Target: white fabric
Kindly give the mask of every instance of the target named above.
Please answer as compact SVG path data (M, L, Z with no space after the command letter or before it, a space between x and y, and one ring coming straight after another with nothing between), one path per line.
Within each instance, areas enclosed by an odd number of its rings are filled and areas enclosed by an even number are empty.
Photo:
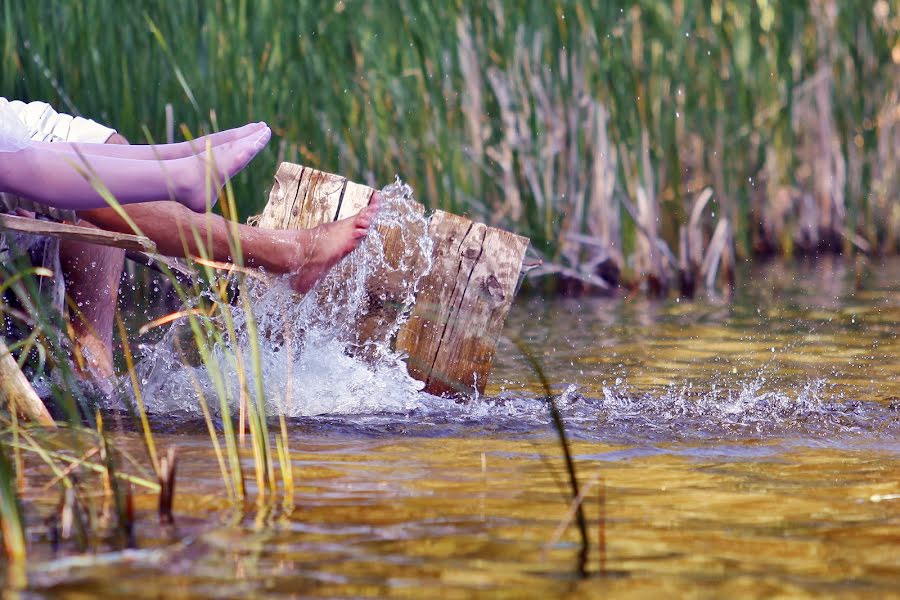
M117 131L91 120L56 112L49 104L42 102L32 102L10 101L0 96L0 153L17 151L25 147L32 141L54 142L59 141L89 143L104 143ZM63 211L0 192L0 212L11 212L18 208L50 216L60 220L76 220L75 213L71 211Z
M26 146L30 140L51 142L56 141L91 143L105 143L117 130L102 125L92 120L57 112L46 102L35 102L25 103L0 97L0 151L14 151Z
M4 98L0 98L0 152L14 152L27 147L30 142L31 136L28 129L22 120L18 116L8 101Z

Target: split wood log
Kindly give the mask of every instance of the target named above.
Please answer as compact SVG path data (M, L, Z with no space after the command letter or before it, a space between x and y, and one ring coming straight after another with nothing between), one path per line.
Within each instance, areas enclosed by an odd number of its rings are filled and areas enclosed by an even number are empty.
M0 230L6 230L33 235L51 236L66 239L151 253L156 253L155 243L143 236L108 231L97 228L80 226L0 213Z
M0 339L0 400L7 403L11 411L16 410L30 419L44 426L55 427L55 423L44 404L37 395L3 341Z
M526 238L441 211L436 211L430 220L429 233L434 243L432 269L426 276L409 320L397 335L396 348L408 354L408 368L411 375L426 383L426 392L439 395L466 394L473 390L483 393L491 368L497 342L512 302L528 242Z
M370 202L376 190L349 181L343 177L284 162L277 171L268 202L258 222L258 227L278 229L306 229L354 215ZM366 315L358 324L358 347L365 348L374 343L389 343L388 335L399 317L409 287L401 272L390 270L374 273L366 283L368 294ZM383 238L385 259L389 266L397 267L397 257L404 255L400 228L379 226L379 232ZM415 256L407 259L407 264L418 266L424 257ZM412 210L424 214L424 206L416 204Z
M409 289L401 269L375 272L366 284L369 297L368 310L359 326L361 343L373 340L394 342L396 349L407 354L410 374L426 384L425 391L439 395L467 394L473 391L484 392L498 339L514 297L528 242L526 238L437 210L430 220L427 233L433 241L432 269L420 285L412 312L393 340L386 340L403 309L402 301ZM283 162L278 169L268 203L258 222L259 227L282 229L309 228L353 215L369 203L376 190L352 182L343 177ZM384 241L385 262L395 268L401 259L408 265L421 265L414 249L405 247L402 232L397 228L378 226ZM425 207L412 202L410 210L422 215Z

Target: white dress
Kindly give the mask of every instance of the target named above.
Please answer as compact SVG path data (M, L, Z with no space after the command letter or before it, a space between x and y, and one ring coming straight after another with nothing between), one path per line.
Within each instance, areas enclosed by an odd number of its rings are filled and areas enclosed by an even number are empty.
M25 123L21 120L16 112L10 104L5 98L0 98L0 152L16 152L28 146L31 140L31 134Z

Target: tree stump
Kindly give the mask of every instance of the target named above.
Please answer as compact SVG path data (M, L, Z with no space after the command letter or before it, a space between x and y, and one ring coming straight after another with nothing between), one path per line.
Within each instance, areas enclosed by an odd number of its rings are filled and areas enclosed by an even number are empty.
M430 219L427 233L433 240L432 268L420 285L412 311L392 342L396 349L408 355L407 365L411 375L425 383L425 391L437 395L463 395L476 391L483 394L489 376L497 342L513 300L529 239L441 211L436 211ZM257 224L263 228L286 229L308 228L353 215L369 203L376 190L352 182L343 177L288 163L281 163L268 202ZM376 273L367 283L370 299L368 312L359 324L361 339L379 339L399 316L400 303L394 301L405 287L393 275ZM385 261L395 265L406 250L398 231L378 228L384 239ZM417 203L411 209L423 215L425 207Z

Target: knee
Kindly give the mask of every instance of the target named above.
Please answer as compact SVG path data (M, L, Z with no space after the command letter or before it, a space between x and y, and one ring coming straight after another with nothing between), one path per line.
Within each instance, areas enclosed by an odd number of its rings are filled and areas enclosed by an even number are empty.
M105 144L109 144L128 145L129 143L125 137L118 133L114 133L106 140Z

